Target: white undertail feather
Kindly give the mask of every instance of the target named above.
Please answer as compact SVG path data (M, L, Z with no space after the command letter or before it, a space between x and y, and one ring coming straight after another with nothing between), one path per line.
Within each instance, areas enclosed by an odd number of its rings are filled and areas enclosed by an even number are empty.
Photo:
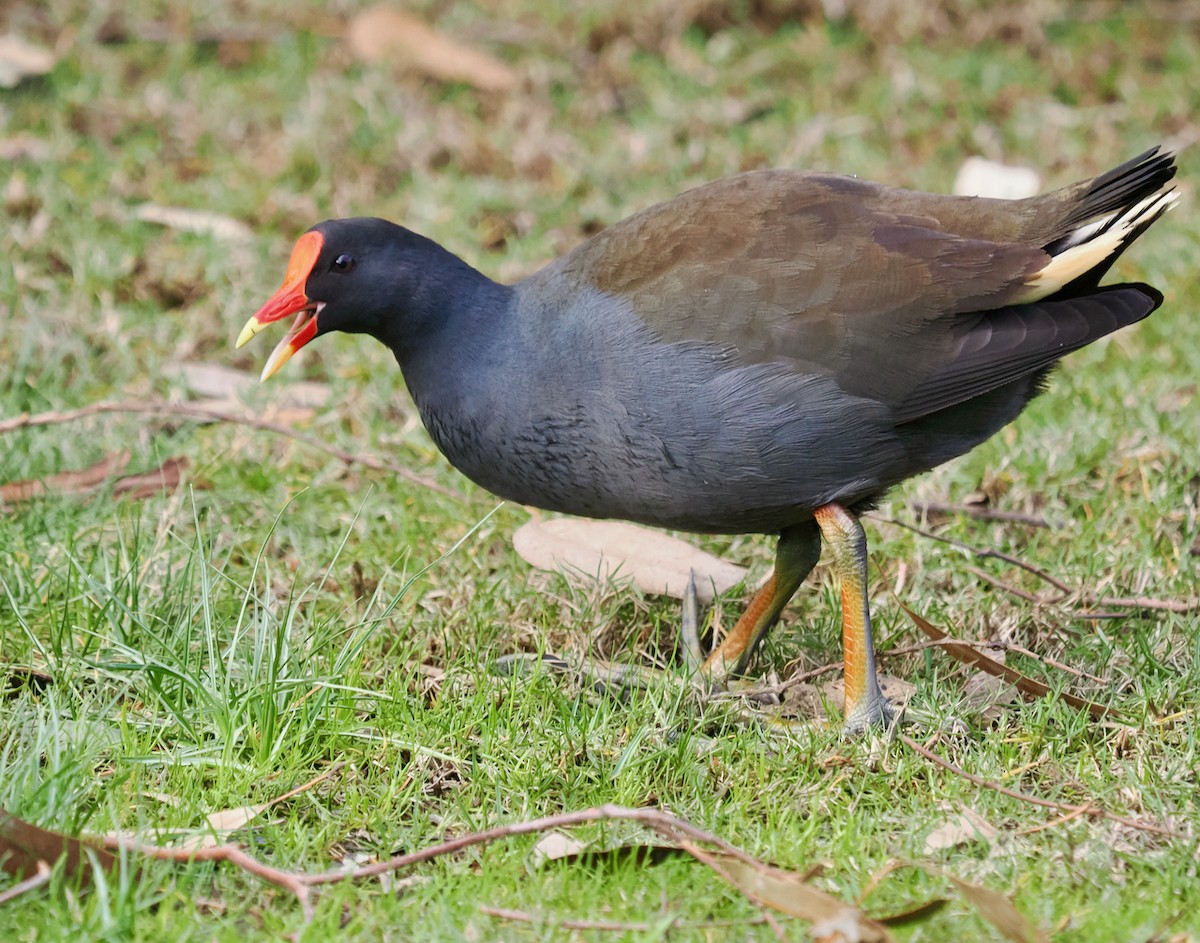
M1027 292L1020 297L1019 303L1029 303L1051 295L1100 264L1120 249L1132 231L1139 226L1152 221L1175 205L1180 195L1174 189L1158 192L1123 210L1105 215L1082 226L1071 234L1065 242L1066 248L1054 255L1046 266L1037 272L1026 282Z

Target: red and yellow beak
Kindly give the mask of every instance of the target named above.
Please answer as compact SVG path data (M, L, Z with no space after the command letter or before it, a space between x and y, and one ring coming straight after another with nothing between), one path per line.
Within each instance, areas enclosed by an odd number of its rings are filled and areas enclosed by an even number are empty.
M323 236L312 230L300 238L293 249L282 286L249 320L238 336L235 347L240 348L269 324L294 313L296 317L288 332L271 353L262 371L261 380L265 381L274 374L301 348L316 336L318 315L322 305L312 301L305 295L304 286L320 255L323 245Z

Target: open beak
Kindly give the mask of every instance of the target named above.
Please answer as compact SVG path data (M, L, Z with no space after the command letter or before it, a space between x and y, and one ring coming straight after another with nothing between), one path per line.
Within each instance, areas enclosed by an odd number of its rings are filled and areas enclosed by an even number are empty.
M311 301L304 293L304 286L324 246L321 233L310 231L300 238L293 249L283 283L276 293L251 317L237 338L235 347L240 348L269 324L290 315L296 316L291 328L270 354L261 374L261 380L265 381L274 374L301 348L314 338L317 332L317 319L324 303Z

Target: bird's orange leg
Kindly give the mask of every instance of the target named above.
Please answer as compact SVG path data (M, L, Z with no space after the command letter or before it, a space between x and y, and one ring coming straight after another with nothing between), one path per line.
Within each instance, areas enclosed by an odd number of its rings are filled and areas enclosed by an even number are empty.
M774 570L766 584L757 592L736 624L704 662L702 671L718 684L730 676L744 671L758 644L777 620L783 609L816 563L820 552L820 531L810 521L787 529L780 534Z
M843 731L850 734L862 732L870 724L889 725L894 718L894 708L883 695L878 684L867 593L867 565L866 536L860 523L853 514L838 504L831 503L816 510L814 516L834 557L834 567L841 581L845 698Z

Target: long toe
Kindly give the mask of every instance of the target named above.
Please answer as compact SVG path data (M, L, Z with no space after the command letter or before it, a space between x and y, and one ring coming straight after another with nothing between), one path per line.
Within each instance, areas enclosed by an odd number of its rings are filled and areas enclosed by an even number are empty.
M682 603L681 622L681 643L686 671L689 677L695 676L702 668L705 658L701 645L699 627L700 623L698 594L696 589L695 574L694 570L689 573L689 578Z

